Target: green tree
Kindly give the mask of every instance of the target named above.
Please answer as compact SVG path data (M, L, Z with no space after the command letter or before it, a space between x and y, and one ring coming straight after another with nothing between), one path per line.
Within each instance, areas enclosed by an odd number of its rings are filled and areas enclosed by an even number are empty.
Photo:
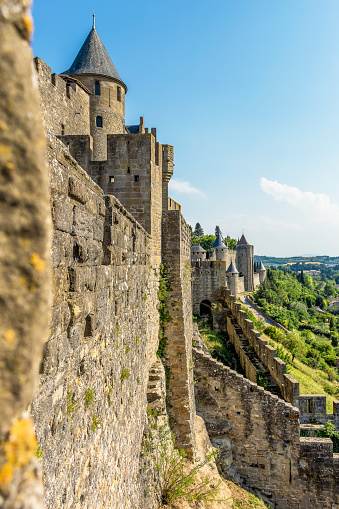
M227 237L227 243L228 247L230 250L234 250L236 246L237 242L236 239L233 239L228 236Z
M219 226L215 226L215 236L218 237L216 236L221 235L222 237L222 233L221 230Z
M200 224L201 223L196 223L194 231L194 234L198 237L200 237L204 235L204 233L203 229Z

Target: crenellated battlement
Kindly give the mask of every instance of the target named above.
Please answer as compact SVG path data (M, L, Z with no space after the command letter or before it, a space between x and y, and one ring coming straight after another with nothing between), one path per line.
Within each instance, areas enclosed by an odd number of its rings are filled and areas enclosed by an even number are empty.
M41 58L37 57L34 60L41 102L41 106L44 125L46 130L55 136L72 135L90 135L90 99L91 93L82 83L75 79L70 77L62 77L57 74L51 73L51 69Z
M241 309L241 303L237 302L235 298L228 289L223 289L223 298L226 305L230 312L226 316L227 329L230 339L240 357L243 368L250 379L256 382L257 371L242 346L243 339L246 339L258 358L267 369L274 381L280 389L282 397L290 403L299 408L300 412L300 423L307 424L317 422L325 425L328 420L332 422L339 428L339 402L333 402L333 414L326 414L326 395L300 395L299 382L287 373L287 367L285 362L276 356L276 350L268 344L267 340L261 336L259 332L254 329L254 325L252 321L247 319L247 313ZM217 320L225 324L225 319L217 314Z
M332 509L332 503L339 503L339 494L336 487L339 471L339 454L333 454L333 442L326 438L300 438L299 413L298 409L212 358L209 354L194 347L194 369L197 413L204 418L212 444L220 449L220 466L227 477L232 477L243 485L255 490L268 502L277 508L305 509L312 506L316 509Z

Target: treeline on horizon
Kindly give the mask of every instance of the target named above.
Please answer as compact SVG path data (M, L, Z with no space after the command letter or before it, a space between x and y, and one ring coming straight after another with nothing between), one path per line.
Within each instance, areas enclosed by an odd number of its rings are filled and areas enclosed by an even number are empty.
M339 264L339 257L331 257L326 255L316 256L307 256L285 257L272 257L268 256L254 255L254 261L258 262L262 261L265 266L274 266L290 264L295 264L299 263L303 264L307 263L322 264Z

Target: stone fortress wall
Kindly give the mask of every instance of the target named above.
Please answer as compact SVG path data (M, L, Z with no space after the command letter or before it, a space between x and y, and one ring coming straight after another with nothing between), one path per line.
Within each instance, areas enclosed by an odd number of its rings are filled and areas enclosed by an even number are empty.
M166 363L171 373L167 397L177 445L193 457L195 449L195 410L193 386L190 256L190 231L180 212L180 206L168 198L168 182L173 172L173 146L158 144L154 128L150 134L143 128L136 134L110 134L107 138L107 161L92 161L95 142L88 129L78 129L77 123L65 123L69 128L64 136L60 134L60 119L72 119L80 105L69 100L65 80L58 76L53 79L59 86L55 89L50 78L50 69L40 59L36 59L40 71L39 88L44 105L42 109L48 144L48 160L50 172L52 217L54 228L52 253L53 275L53 302L50 335L45 345L41 364L39 389L32 403L32 413L36 426L43 468L47 507L101 507L132 508L143 507L144 487L139 477L141 442L147 418L147 392L149 373L157 363L159 320L157 295L161 260L168 268L171 287L169 298L172 320L165 325L168 344L165 350ZM86 106L88 111L88 93L79 87ZM49 102L52 106L60 103L60 109L48 108Z
M41 58L37 57L34 60L39 91L41 108L43 117L43 123L46 130L54 134L55 136L72 134L85 135L90 135L90 98L91 92L81 83L77 80L70 78L67 82L57 74L51 73L51 69Z
M233 477L245 487L255 491L268 503L276 509L308 509L312 506L316 509L335 509L339 501L338 481L339 471L339 454L333 454L333 444L330 439L310 438L300 438L299 413L298 409L225 366L200 349L194 348L193 356L195 365L194 369L197 413L204 419L212 444L221 450L220 466L227 477Z
M10 217L16 210L15 237L6 242L1 267L10 292L4 302L12 303L7 314L15 325L18 309L27 315L19 327L6 321L1 339L4 371L0 374L6 385L6 411L13 412L1 418L1 438L8 446L23 438L7 433L26 407L34 390L33 372L38 361L40 346L45 339L40 365L39 383L30 407L35 424L41 458L46 506L52 508L91 509L95 507L134 508L152 507L152 499L145 502L143 481L139 477L142 437L147 421L147 400L165 391L165 373L156 355L159 328L158 297L160 260L167 266L170 285L167 307L171 320L164 325L167 342L164 353L169 372L168 407L177 445L184 448L192 459L195 453L195 405L193 381L190 244L190 232L177 204L168 197L168 182L173 171L173 150L171 145L157 145L155 129L148 133L141 121L132 139L130 133L113 132L108 140L108 160L92 163L97 140L91 135L89 91L72 77L63 79L50 73L50 67L36 58L50 178L50 200L53 229L49 222L45 166L38 148L42 147L39 118L31 114L19 97L10 100L19 107L15 124L26 129L19 143L27 143L25 151L17 151L18 140L7 140L14 148L11 176L20 170L14 190L10 179L6 184ZM338 476L338 462L329 440L298 439L298 410L197 351L195 355L197 383L197 412L204 416L211 438L222 447L224 467L229 467L230 448L233 455L233 468L248 485L270 498L277 508L332 507L338 503L335 483ZM10 26L4 40L5 58L0 59L6 85L2 98L32 82L27 39L26 2L18 0L15 7L8 1L9 22L0 15L0 28ZM3 476L0 482L0 502L4 507L43 508L42 491L38 484L39 466L36 459L30 458L27 464L15 464L16 474L5 487ZM48 291L52 291L52 317L46 338ZM48 273L48 231L53 237L51 256L52 274ZM1 474L7 465L6 447L0 453ZM34 106L34 92L27 90L27 105ZM99 186L100 168L103 175L114 178ZM134 171L139 171L139 186L133 186ZM3 159L5 152L0 151L0 165L12 163ZM134 151L128 164L129 141ZM120 187L110 188L116 175ZM229 422L233 427L232 436L227 437ZM9 267L14 269L12 279L8 280ZM263 487L263 482L269 483L268 494ZM27 183L26 175L35 178ZM153 185L156 193L146 188ZM4 230L10 236L10 226Z
M339 503L338 479L339 471L339 454L333 453L333 445L330 439L320 438L300 438L300 428L315 421L324 423L328 420L339 426L339 402L333 404L333 414L326 414L326 396L300 395L298 382L286 373L286 364L275 356L276 352L254 329L253 322L246 318L246 314L229 290L225 288L219 292L219 304L213 315L215 330L227 331L245 373L245 378L212 359L208 352L194 349L197 412L204 418L211 441L216 446L221 447L222 465L227 475L234 475L246 485L256 489L261 496L277 508L291 507L296 508L333 508ZM248 354L248 346L252 348L281 390L281 398L256 385L258 369Z
M300 413L300 420L301 424L311 424L316 422L319 424L325 424L329 419L337 427L339 427L339 402L333 402L333 414L326 414L326 395L300 395L299 388L299 383L292 376L287 373L286 363L276 356L276 351L254 328L254 323L246 318L246 312L241 309L241 304L237 302L229 290L224 289L222 298L225 305L225 309L217 310L214 317L215 321L215 326L217 330L227 330L230 340L234 346L246 375L251 381L256 382L258 371L249 357L247 351L247 347L244 349L244 343L249 346L268 371L277 385L280 389L283 399L299 409Z

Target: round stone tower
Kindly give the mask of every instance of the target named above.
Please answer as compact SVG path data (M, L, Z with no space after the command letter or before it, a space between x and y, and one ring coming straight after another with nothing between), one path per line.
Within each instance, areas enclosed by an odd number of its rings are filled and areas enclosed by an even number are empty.
M266 269L261 260L260 265L258 270L259 276L260 285L265 280L266 276Z
M206 250L203 249L200 245L196 245L191 247L191 263L194 263L204 261L206 260Z
M215 241L214 242L211 247L212 256L214 260L219 261L227 261L228 246L224 243L220 234L218 234Z
M230 265L226 272L227 284L228 288L231 292L231 294L235 296L237 298L239 293L238 282L239 277L239 273L236 267L235 266L233 261L231 261Z
M62 74L78 79L91 93L90 100L90 133L93 138L93 160L107 160L107 134L124 134L125 130L125 95L128 89L121 79L97 32L95 28L95 18L93 15L93 27L70 68Z

